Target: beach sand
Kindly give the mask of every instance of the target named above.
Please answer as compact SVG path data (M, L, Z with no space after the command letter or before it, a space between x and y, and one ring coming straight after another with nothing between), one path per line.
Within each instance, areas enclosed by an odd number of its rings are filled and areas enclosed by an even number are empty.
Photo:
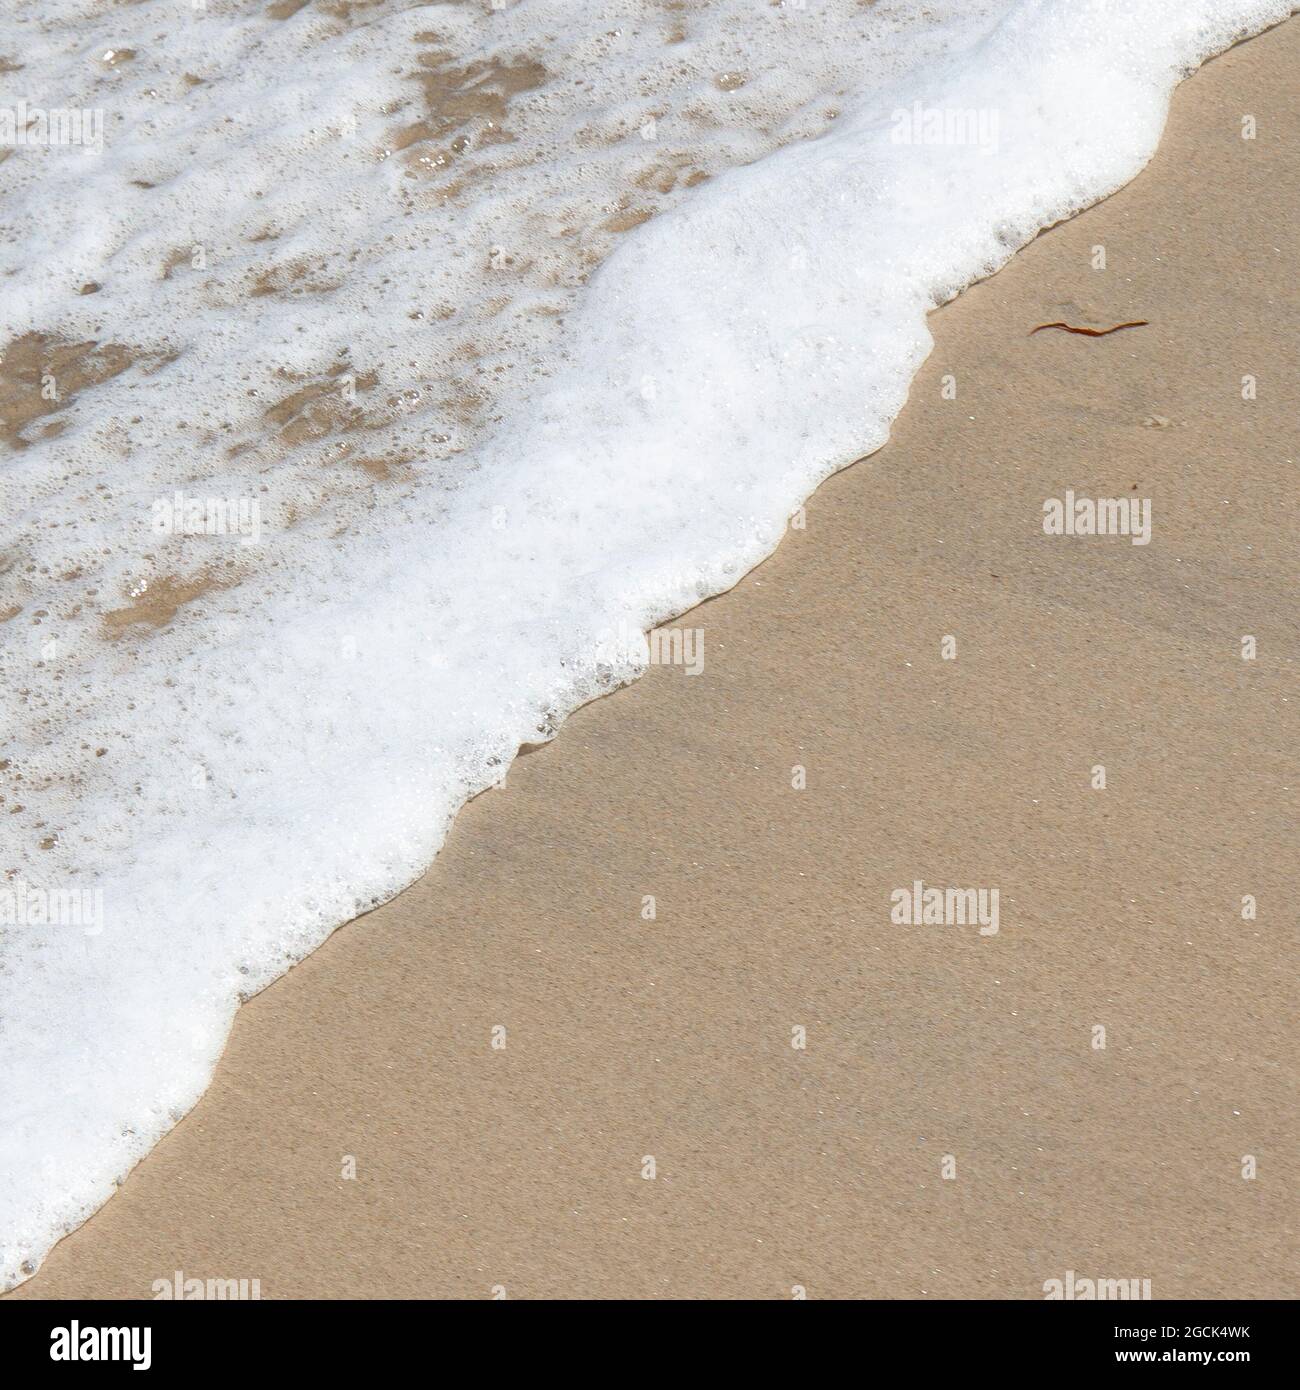
M265 1297L773 1297L1042 1297L1045 1280L1081 1276L1149 1279L1155 1298L1294 1296L1295 1107L1290 977L1300 885L1296 869L1297 239L1300 20L1217 59L1179 91L1159 155L1127 190L1034 241L1009 267L932 317L936 345L886 448L823 485L771 561L671 626L704 631L704 672L660 665L636 685L586 708L461 814L436 864L400 898L349 927L241 1011L210 1091L90 1222L61 1243L16 1297L149 1297L155 1279L256 1278ZM999 930L890 922L891 891L917 881L999 889ZM1152 541L1044 535L1043 503L1078 495L1152 499ZM1141 317L1150 325L1098 339L1029 329L1051 319L1101 326Z

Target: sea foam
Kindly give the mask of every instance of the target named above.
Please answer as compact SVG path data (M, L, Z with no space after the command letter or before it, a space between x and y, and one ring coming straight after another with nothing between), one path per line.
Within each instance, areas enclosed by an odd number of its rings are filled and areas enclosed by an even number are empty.
M28 1276L58 1238L86 1217L203 1092L237 1007L352 916L392 896L426 868L465 798L501 780L520 744L550 737L575 706L638 675L645 656L624 639L729 586L775 548L790 514L827 475L881 445L931 344L925 315L1053 223L1123 185L1153 154L1174 85L1208 56L1290 13L1289 0L986 0L657 3L629 0L373 6L40 0L6 23L0 78L0 349L0 817L0 1284Z

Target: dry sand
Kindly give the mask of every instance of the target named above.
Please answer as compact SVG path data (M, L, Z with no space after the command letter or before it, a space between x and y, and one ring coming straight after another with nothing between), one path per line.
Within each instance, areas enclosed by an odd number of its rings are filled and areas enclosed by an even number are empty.
M1218 59L1179 92L1158 158L1127 190L1033 243L1007 269L934 316L937 343L887 448L823 486L771 562L676 625L704 629L704 674L667 667L573 717L556 741L512 768L508 786L469 805L429 874L390 905L348 928L242 1011L208 1095L93 1220L61 1244L18 1297L143 1296L164 1276L260 1278L263 1296L694 1296L1041 1297L1045 1279L1079 1275L1150 1278L1155 1297L1294 1295L1295 1106L1290 976L1296 914L1297 237L1300 20ZM1153 542L1044 536L1041 506L1065 493L1152 498ZM890 892L914 881L1000 888L1000 930L890 924ZM1097 325L1144 317L1151 325L1097 340L1028 328L1058 318ZM1258 637L1257 660L1241 659L1242 634Z

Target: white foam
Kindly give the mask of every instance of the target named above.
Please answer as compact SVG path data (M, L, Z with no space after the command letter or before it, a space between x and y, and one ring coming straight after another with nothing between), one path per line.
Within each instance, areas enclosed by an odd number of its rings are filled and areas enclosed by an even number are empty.
M139 361L86 387L0 458L0 605L5 743L0 864L13 903L43 902L39 889L101 891L102 915L0 926L0 1283L25 1276L202 1094L237 1006L354 914L392 895L425 869L464 799L501 778L520 743L549 736L572 708L641 669L619 634L644 628L731 584L775 547L789 514L829 472L880 446L931 343L924 316L1034 235L1131 179L1154 151L1174 84L1208 55L1290 13L1288 0L1027 0L671 6L620 0L368 8L357 28L310 7L281 22L214 0L199 14L171 1L40 0L11 24L0 102L104 111L103 151L25 146L0 165L0 319L9 337L129 345ZM177 493L258 501L262 538L156 533L153 506ZM209 583L162 628L104 617L201 577ZM962 115L938 144L925 134L934 112ZM421 118L429 138L402 145Z

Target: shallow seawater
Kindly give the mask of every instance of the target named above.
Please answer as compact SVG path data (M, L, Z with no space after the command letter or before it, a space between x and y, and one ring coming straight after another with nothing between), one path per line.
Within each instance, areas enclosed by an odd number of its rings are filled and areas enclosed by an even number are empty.
M0 30L0 1181L0 1285L28 1275L56 1238L88 1215L203 1091L237 1006L351 917L398 891L428 866L456 810L578 705L644 669L646 627L731 584L777 545L789 514L829 472L880 446L930 345L924 316L1036 234L1132 178L1155 149L1173 85L1207 56L1290 12L1287 0L934 0L548 0L418 5L389 0L32 1Z

